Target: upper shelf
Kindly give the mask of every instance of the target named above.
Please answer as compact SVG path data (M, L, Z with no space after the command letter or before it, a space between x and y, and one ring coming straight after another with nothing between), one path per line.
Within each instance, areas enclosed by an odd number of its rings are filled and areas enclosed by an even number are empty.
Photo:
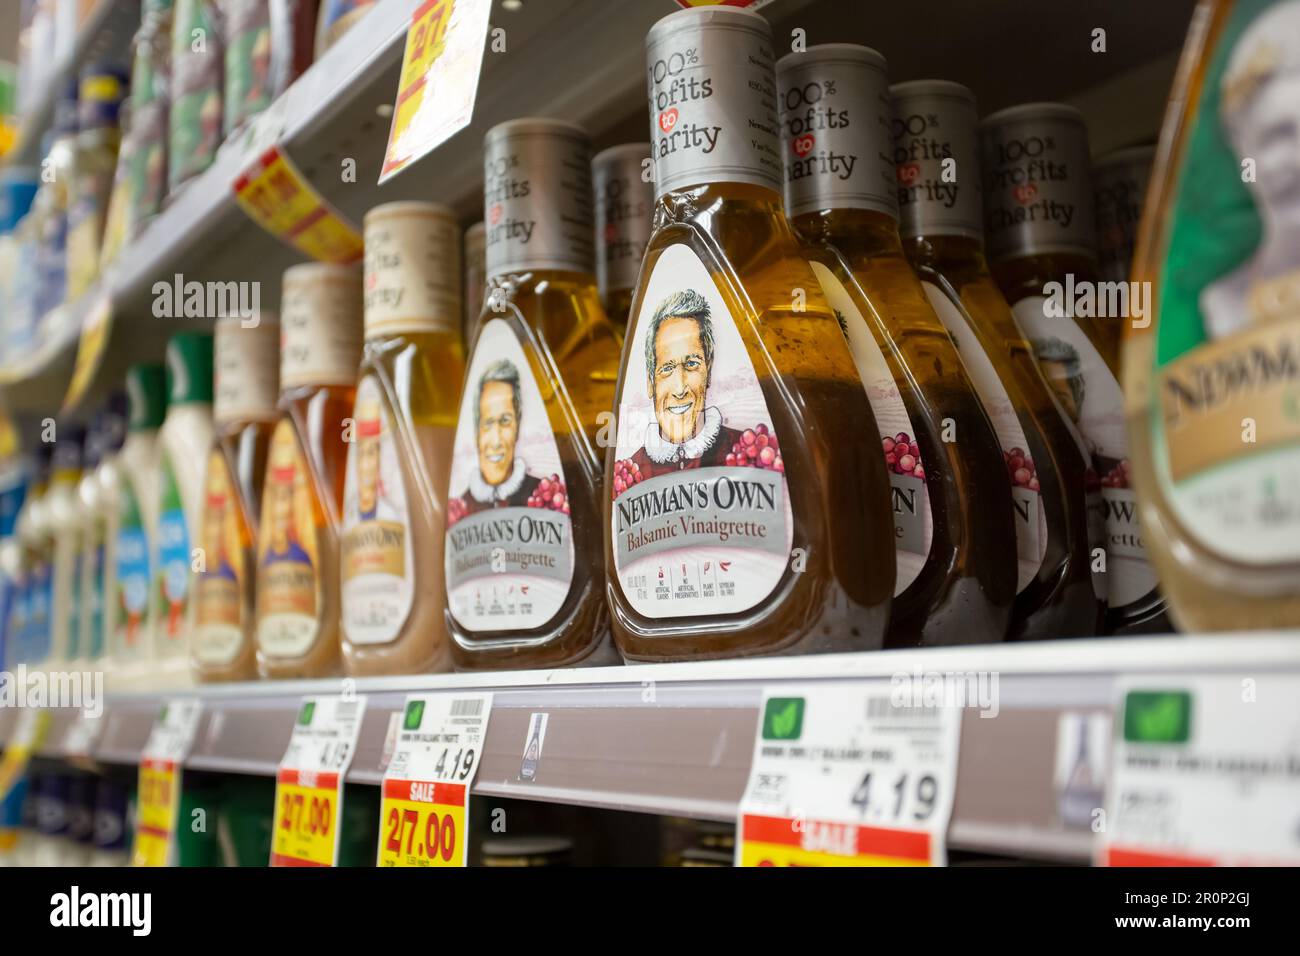
M377 186L400 69L406 26L421 0L383 0L291 86L284 96L281 144L318 191L356 225L368 209L382 202L417 198L448 203L467 224L481 218L481 141L486 129L499 122L524 115L553 116L587 127L597 148L647 138L643 39L652 24L677 6L669 0L631 4L594 0L530 0L514 11L493 6L494 41L484 55L482 79L471 125L382 187ZM799 30L809 44L832 41L864 43L885 52L896 81L938 75L972 86L985 112L1025 99L1067 99L1082 107L1092 123L1094 150L1101 151L1154 137L1194 0L1167 0L1157 15L1126 0L1099 0L1087 5L1054 5L1046 12L1039 0L942 0L926 13L931 28L917 33L917 9L903 5L849 3L842 0L777 0L762 7L782 51ZM126 248L99 284L113 300L114 328L83 407L90 408L131 363L160 357L166 340L188 320L159 320L152 315L153 284L180 274L187 280L258 282L263 307L278 307L282 271L303 257L250 222L235 202L231 184L257 157L243 142L224 146L212 167L171 196L166 209ZM48 415L56 411L76 352L76 327L52 338L38 354L0 373L0 403L12 410ZM90 52L133 31L119 24L135 0L101 0L78 47L76 64L87 62ZM28 158L49 118L53 89L26 123L20 160ZM1107 52L1091 52L1093 29L1107 30ZM66 310L75 317L90 311L82 302ZM343 174L346 159L355 162L355 178Z
M997 676L997 716L986 720L975 707L963 711L955 802L948 844L957 849L1083 862L1091 858L1092 833L1063 823L1058 810L1058 736L1063 715L1113 715L1119 677L1225 674L1300 674L1300 634L1081 640L835 655L544 671L217 685L184 692L110 697L93 756L102 763L137 763L163 699L195 694L205 707L188 768L272 776L286 748L303 696L356 692L369 700L349 780L373 785L382 779L386 736L408 693L471 689L493 691L493 708L473 792L482 796L518 798L712 819L734 819L748 776L762 690L846 680L887 693L895 675L980 672ZM549 714L543 754L534 779L522 780L520 769L533 713ZM73 714L57 711L43 754L64 757ZM12 732L15 711L0 709L0 743Z

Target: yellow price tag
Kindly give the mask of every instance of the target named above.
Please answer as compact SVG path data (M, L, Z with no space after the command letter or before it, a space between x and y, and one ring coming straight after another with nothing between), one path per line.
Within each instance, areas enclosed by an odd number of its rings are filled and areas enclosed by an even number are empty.
M340 779L337 773L314 774L282 769L278 774L275 800L276 814L272 846L271 865L297 867L313 866L328 867L336 864L341 802Z
M384 783L381 817L379 867L459 867L467 865L466 830L468 789L464 784L386 779Z
M63 403L64 410L74 409L82 399L100 365L111 332L112 312L110 300L105 295L96 304L87 317L80 334L74 368Z
M284 153L276 146L265 151L254 166L235 181L234 188L237 201L247 214L266 231L318 261L348 263L361 259L363 251L362 236L315 189Z
M132 862L134 866L167 866L170 860L179 806L181 780L179 766L174 761L145 759L140 763L137 802L137 820Z

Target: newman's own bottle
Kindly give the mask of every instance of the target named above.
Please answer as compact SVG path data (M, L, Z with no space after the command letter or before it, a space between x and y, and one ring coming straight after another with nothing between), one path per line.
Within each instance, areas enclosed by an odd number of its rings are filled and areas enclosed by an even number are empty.
M840 321L880 429L864 438L878 443L890 473L898 568L888 641L893 647L999 641L1007 634L1016 582L1016 547L1010 493L996 436L952 341L902 251L890 128L892 124L884 57L867 47L830 43L784 57L777 66L781 94L787 203L796 229L805 240L815 273Z
M601 593L598 448L610 409L621 335L600 307L594 273L590 143L582 129L552 120L520 119L492 127L485 139L485 201L489 294L474 340L462 396L448 491L445 572L448 625L457 669L603 664L615 659Z
M882 644L894 580L893 533L884 463L876 447L857 440L857 431L876 426L851 355L783 212L771 29L758 14L722 7L681 11L657 22L646 39L653 155L656 165L656 226L641 270L619 377L617 445L606 452L606 587L620 650L631 661L876 648Z
M1016 321L994 282L984 259L975 99L967 88L947 81L925 80L891 86L894 120L895 161L904 248L922 280L924 290L952 338L999 439L1012 492L1017 544L1018 583L1009 638L1084 636L1098 633L1105 604L1092 591L1091 548L1102 544L1086 506L1088 458L1081 439L1054 398Z

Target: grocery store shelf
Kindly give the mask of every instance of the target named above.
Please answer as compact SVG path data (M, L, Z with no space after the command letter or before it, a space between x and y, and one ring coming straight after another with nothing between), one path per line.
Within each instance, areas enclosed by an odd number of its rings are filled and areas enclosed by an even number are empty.
M385 737L408 692L491 689L495 700L474 789L476 794L724 820L733 819L747 779L763 689L845 680L886 693L896 675L981 672L997 676L997 715L988 718L972 707L963 711L959 766L948 845L957 849L1077 862L1089 859L1092 833L1061 822L1056 785L1058 726L1063 714L1111 715L1118 677L1300 672L1300 633L1259 635L1106 639L574 670L423 676L209 686L186 692L204 700L204 714L188 766L195 769L273 775L289 739L302 696L353 691L369 699L350 780L374 784L382 778ZM136 763L164 694L110 696L93 756L102 763ZM532 713L549 714L543 753L534 781L521 780L520 769ZM44 753L52 757L67 755L63 740L73 720L65 713L53 721ZM9 731L14 715L0 710L0 741Z
M132 38L140 23L140 0L98 0L80 29L73 48L65 59L57 64L49 82L41 89L39 99L21 120L18 139L8 161L15 166L38 165L41 158L41 139L52 122L55 103L69 80L77 76L82 66L99 61L128 64Z

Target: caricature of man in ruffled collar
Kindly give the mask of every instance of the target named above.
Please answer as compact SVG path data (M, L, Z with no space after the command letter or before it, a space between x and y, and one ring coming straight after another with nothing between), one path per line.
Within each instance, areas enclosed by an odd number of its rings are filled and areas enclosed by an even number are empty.
M671 294L662 301L653 316L645 338L647 390L653 404L655 420L647 426L643 447L631 457L644 479L685 469L726 464L725 458L743 433L725 426L720 408L706 404L712 374L715 344L709 305L702 295L689 289Z
M478 471L470 477L468 488L461 499L467 515L493 508L526 506L541 479L528 473L525 460L515 453L520 434L522 408L519 371L511 361L503 359L491 364L479 379L475 410Z

